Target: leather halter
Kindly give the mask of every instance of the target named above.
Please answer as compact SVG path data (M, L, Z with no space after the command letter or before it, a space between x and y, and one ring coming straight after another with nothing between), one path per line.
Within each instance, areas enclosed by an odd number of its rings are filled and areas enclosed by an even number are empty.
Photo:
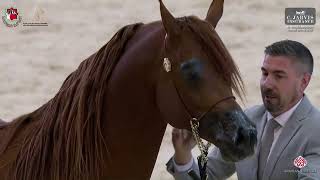
M233 96L229 96L225 97L218 101L214 103L213 104L206 112L202 113L202 114L199 118L195 118L195 116L193 116L191 112L188 108L184 101L183 100L183 99L180 93L179 92L179 91L174 80L172 80L173 82L173 84L180 100L185 109L188 114L188 115L190 118L190 120L195 120L199 122L200 122L200 120L208 114L211 110L215 108L215 106L216 106L222 102L230 99L235 99L233 100L237 99L232 95ZM164 44L164 53L166 50L166 46L167 34L165 35Z
M211 144L209 141L206 146L203 143L200 137L199 132L199 128L200 120L216 106L220 103L227 100L231 99L231 98L235 100L235 96L229 96L225 97L218 101L214 103L213 104L209 109L198 118L195 118L192 114L183 100L174 80L172 78L173 84L180 100L184 107L190 118L190 122L192 133L196 141L198 146L201 153L198 157L198 162L200 177L199 179L192 170L188 172L189 176L196 180L207 180L208 178L207 172L206 170L208 158L207 159L208 151L208 150ZM164 55L166 51L166 46L167 34L165 35L164 44ZM168 58L164 58L164 62L166 63L166 66L170 65L170 61ZM170 72L171 68L165 67L166 72Z

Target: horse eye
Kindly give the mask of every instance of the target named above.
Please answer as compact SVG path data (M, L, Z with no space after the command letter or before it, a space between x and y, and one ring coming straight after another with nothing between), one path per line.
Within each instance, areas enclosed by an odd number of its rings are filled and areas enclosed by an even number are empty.
M194 59L192 59L185 62L180 65L180 69L182 74L182 76L184 79L189 85L196 86L199 81L200 81L202 72L203 70L203 66L200 60Z

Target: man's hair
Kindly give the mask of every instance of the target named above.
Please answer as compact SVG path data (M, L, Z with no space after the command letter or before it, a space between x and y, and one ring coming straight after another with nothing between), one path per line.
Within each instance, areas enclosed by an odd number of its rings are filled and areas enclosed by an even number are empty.
M312 74L313 72L313 68L314 64L313 61L313 57L309 49L301 43L296 41L290 40L283 40L274 43L266 47L264 51L266 55L277 56L282 56L293 57L291 59L304 65L307 69L306 69L308 73Z

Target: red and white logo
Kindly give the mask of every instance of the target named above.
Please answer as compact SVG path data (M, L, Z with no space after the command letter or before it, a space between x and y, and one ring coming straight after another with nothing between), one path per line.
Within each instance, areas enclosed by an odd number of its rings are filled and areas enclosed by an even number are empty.
M7 8L3 10L2 15L2 19L4 24L9 27L14 27L18 26L19 22L20 23L22 19L20 15L19 14L18 9L13 7L9 7L11 8Z
M298 157L294 159L294 166L296 166L296 167L301 169L302 168L306 166L307 164L307 160L301 156L298 156Z
M18 18L18 14L19 14L17 9L12 7L8 9L7 8L6 13L7 19L12 21L13 20L19 19Z

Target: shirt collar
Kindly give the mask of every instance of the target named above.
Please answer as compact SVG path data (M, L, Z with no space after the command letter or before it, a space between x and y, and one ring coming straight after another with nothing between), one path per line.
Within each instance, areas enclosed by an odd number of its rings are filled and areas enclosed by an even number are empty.
M270 112L268 110L267 113L267 120L273 119L278 122L281 126L282 127L284 127L285 123L289 120L290 117L296 109L301 102L303 98L301 98L299 102L290 109L287 111L274 118Z

